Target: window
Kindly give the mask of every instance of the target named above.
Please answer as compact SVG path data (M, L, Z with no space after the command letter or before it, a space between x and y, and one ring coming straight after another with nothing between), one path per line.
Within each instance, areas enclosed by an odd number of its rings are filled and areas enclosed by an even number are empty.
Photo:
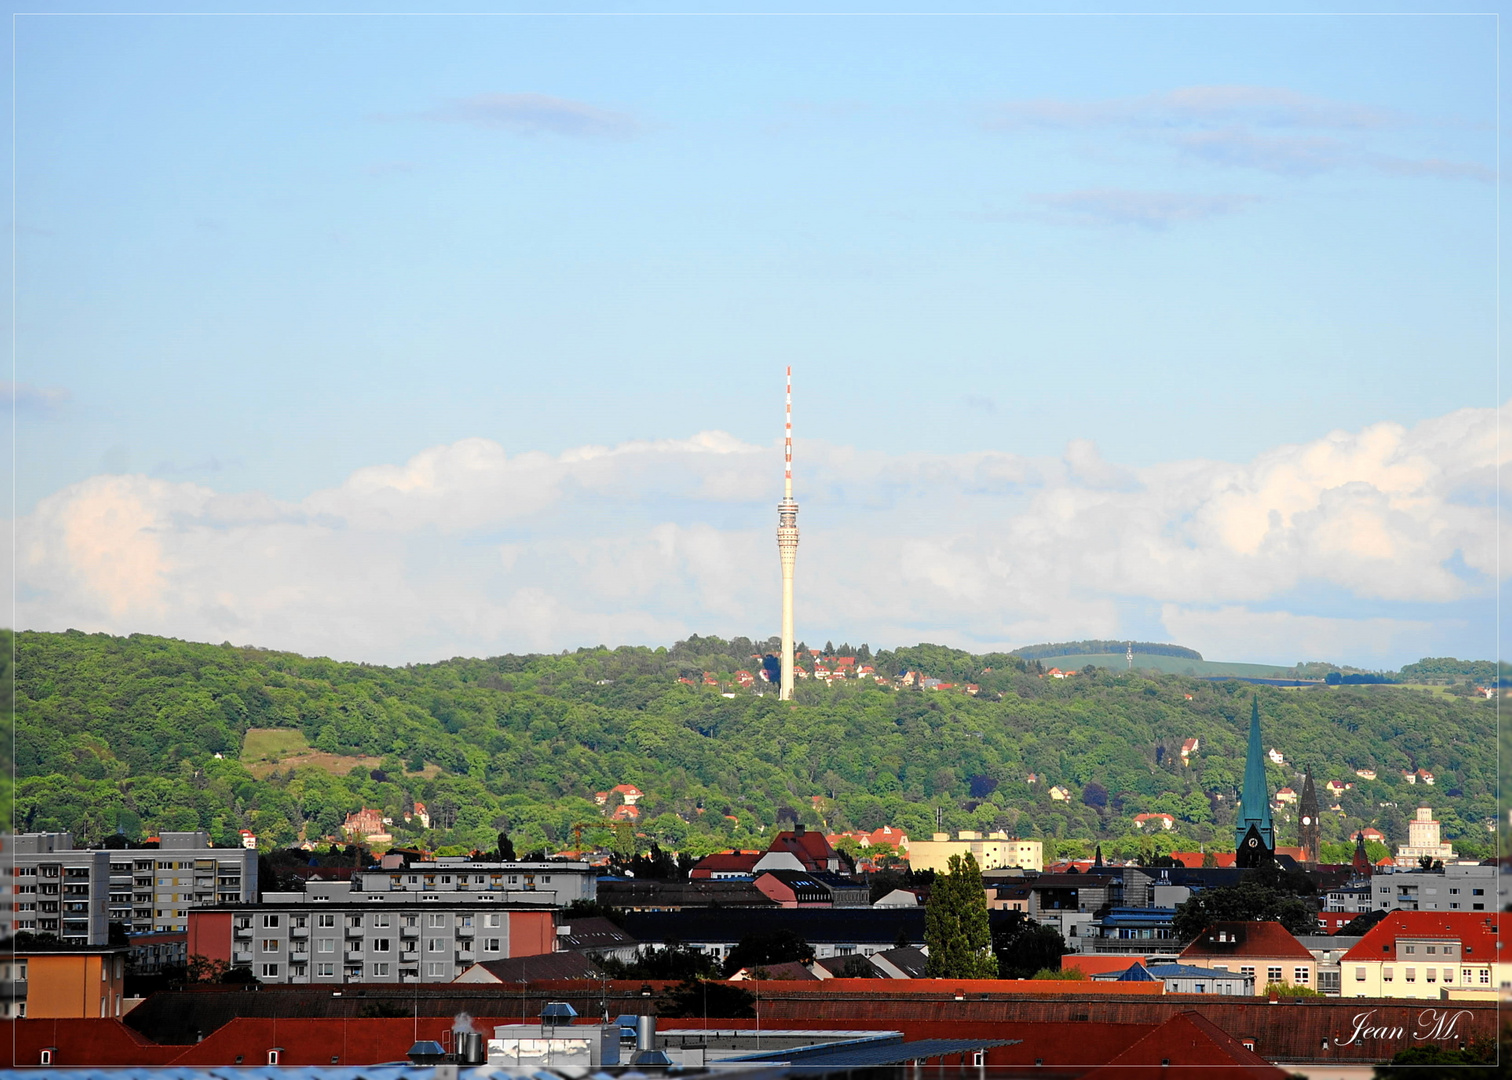
M391 939L383 938L372 940L370 944L372 951L379 953L385 953L390 951L391 943Z
M389 963L376 963L372 965L372 973L374 977L388 977L390 968Z
M458 918L458 925L463 928L471 928L474 924L474 918L470 915L463 915Z
M442 952L446 951L446 939L442 938L432 938L427 940L427 952Z
M427 925L433 928L446 926L446 915L442 913L429 913L428 918Z
M1267 967L1267 983L1279 983L1282 978L1282 968L1278 966L1273 967Z
M1416 969L1412 967L1407 967L1405 970L1405 980L1408 982L1416 982Z
M264 939L261 943L261 951L267 953L277 953L280 948L280 941L277 939Z
M388 928L391 924L391 916L387 914L377 914L373 916L373 926L376 928Z
M267 1050L267 1064L271 1066L275 1066L280 1064L280 1058L281 1050L276 1048Z
M501 940L497 938L488 938L484 940L484 950L496 952L501 950Z
M1447 983L1454 981L1454 968L1443 968L1443 981Z
M1310 971L1308 967L1299 967L1294 968L1294 984L1301 986L1309 985L1310 981Z
M1242 977L1253 977L1255 974L1255 968L1251 966L1240 966L1240 973Z
M46 1066L51 1066L53 1059L53 1050L50 1048L41 1050L40 1055L40 1064Z
M1405 954L1411 955L1415 953L1415 946L1410 944L1405 946Z
M1489 967L1487 968L1480 969L1479 976L1479 984L1486 985L1490 983L1490 972Z
M277 978L279 974L279 965L275 963L265 963L261 965L261 977L266 978Z
M1482 888L1473 888L1470 893L1474 896L1482 896L1485 894L1485 890Z
M419 919L418 915L411 914L407 914L402 917L403 920L402 925L406 927L418 927L419 923Z
M1430 967L1425 970L1425 981L1429 983L1433 983L1437 982L1437 969Z
M291 918L291 926L297 928L306 928L308 925L308 916L302 915L296 915Z
M426 972L428 976L445 976L449 974L446 964L442 963L431 962L426 964Z
M349 915L347 921L347 926L351 928L361 929L363 925L363 917L359 914L357 915Z
M330 962L321 962L316 964L316 977L334 977L334 963Z
M501 927L503 917L501 913L487 913L483 915L483 926L493 928Z
M278 928L280 925L280 915L276 914L264 914L262 918L262 926L265 928Z
M1355 967L1355 977L1356 981L1365 981L1367 976L1365 967Z
M334 928L335 924L335 917L334 913L321 913L316 916L316 926L319 928Z
M1426 948L1426 953L1430 955L1435 955L1437 950L1435 945L1428 945Z
M1392 982L1394 979L1394 968L1388 966L1383 967L1382 976L1384 982Z
M329 938L317 939L316 950L319 953L335 953L335 939Z

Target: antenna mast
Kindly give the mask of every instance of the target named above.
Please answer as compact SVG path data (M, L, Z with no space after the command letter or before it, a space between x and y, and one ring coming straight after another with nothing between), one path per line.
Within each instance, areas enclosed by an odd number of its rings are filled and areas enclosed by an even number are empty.
M791 366L787 366L784 455L785 464L784 497L778 508L779 518L777 537L782 570L782 613L779 700L792 700L794 680L794 659L793 575L799 536L796 521L798 506L793 499L792 478Z

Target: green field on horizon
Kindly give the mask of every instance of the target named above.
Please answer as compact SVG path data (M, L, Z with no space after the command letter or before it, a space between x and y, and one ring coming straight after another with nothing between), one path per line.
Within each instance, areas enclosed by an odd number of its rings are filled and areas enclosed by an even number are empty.
M1135 652L1134 669L1155 670L1169 674L1199 676L1235 676L1257 678L1283 678L1289 669L1278 665L1197 660L1186 657ZM1102 668L1120 671L1129 669L1126 654L1105 653L1060 656L1044 658L1040 661L1047 670L1052 667L1079 670L1089 664Z

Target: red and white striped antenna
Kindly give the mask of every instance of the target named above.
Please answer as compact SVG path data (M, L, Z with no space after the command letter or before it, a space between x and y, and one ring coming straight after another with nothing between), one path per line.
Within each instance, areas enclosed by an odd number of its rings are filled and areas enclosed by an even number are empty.
M791 418L792 406L791 365L786 368L787 381L786 387L785 462L785 486L784 493L786 498L791 499L792 495L792 422Z

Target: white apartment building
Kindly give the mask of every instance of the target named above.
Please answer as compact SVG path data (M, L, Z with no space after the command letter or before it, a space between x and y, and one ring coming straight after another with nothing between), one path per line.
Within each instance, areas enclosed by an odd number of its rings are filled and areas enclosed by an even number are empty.
M365 894L394 893L445 895L488 893L505 903L565 906L575 901L596 899L597 873L585 862L475 862L463 857L441 857L433 862L415 862L406 867L397 860L383 860L395 864L359 874L354 888Z
M1496 894L1498 878L1496 865L1447 864L1441 873L1418 870L1376 874L1371 881L1371 910L1406 911L1452 911L1482 912L1498 910Z

